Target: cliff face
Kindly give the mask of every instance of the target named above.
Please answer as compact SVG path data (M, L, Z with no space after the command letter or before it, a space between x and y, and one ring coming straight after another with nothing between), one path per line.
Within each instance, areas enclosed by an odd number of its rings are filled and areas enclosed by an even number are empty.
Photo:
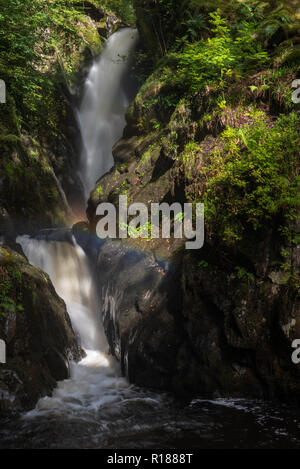
M272 5L264 11L244 7L243 2L220 2L221 9L215 12L215 2L193 2L134 0L143 47L138 55L138 70L147 76L127 114L127 125L122 139L114 148L115 165L111 172L103 176L91 196L88 208L89 230L95 234L97 204L108 201L118 205L118 195L127 195L129 202L143 202L149 207L152 202L204 202L206 222L205 246L197 251L186 251L181 240L129 240L125 242L99 242L86 231L74 230L78 239L96 262L103 305L103 320L112 353L120 360L123 370L132 382L156 388L172 390L182 395L262 396L299 399L299 366L291 362L291 341L299 336L299 109L291 99L291 82L300 75L297 62L298 16L293 13L287 22ZM48 40L53 31L43 30L45 42L50 48L44 68L36 64L34 79L43 79L43 93L27 93L20 106L17 90L23 83L22 74L8 98L8 106L0 108L1 146L0 215L1 257L1 335L8 343L8 362L0 374L3 408L30 408L40 396L51 390L56 380L67 376L66 358L80 356L64 308L47 277L9 249L19 251L13 240L17 231L26 232L63 224L73 208L81 210L82 190L75 171L78 161L78 131L73 112L74 92L81 83L87 68L75 80L74 73L80 64L89 64L92 56L101 50L101 37L114 30L119 20L85 1L75 28L72 13L66 23L54 12L55 47L51 49Z
M28 264L19 245L15 241L16 235L22 233L35 233L42 228L63 226L75 217L84 214L83 188L77 174L81 145L75 112L76 97L94 56L98 54L107 35L120 21L113 15L89 2L78 3L78 10L67 3L58 6L52 1L42 13L40 3L24 1L15 5L8 4L1 6L0 32L5 31L1 36L1 79L5 80L7 92L6 103L0 103L0 338L6 342L7 363L0 365L0 414L32 408L40 397L50 393L58 381L68 377L68 361L81 359L82 351L77 345L64 302L58 297L48 275ZM22 30L22 41L18 35L18 30Z
M68 360L78 360L83 353L77 343L64 303L56 293L48 275L39 269L31 266L23 256L8 248L1 247L0 252L0 280L1 284L0 297L0 335L6 344L6 363L0 365L0 408L2 417L7 412L18 411L32 408L40 397L49 393L56 386L56 381L66 379L68 375Z
M78 3L78 10L68 5L49 5L42 16L39 12L40 6L37 2L26 2L11 11L9 4L5 7L0 28L5 27L2 23L6 21L6 39L12 43L4 44L5 50L1 64L1 77L6 83L6 103L0 105L0 144L1 148L0 171L0 235L8 240L11 227L16 233L24 232L31 233L45 227L54 226L63 226L75 217L83 216L85 208L83 189L78 173L81 144L76 113L78 93L94 56L100 53L107 34L121 21L89 2ZM23 27L23 44L18 40L16 30Z
M129 202L143 202L149 207L152 202L205 202L206 238L204 247L197 251L186 251L178 240L131 240L123 243L107 242L94 246L93 257L97 256L99 286L104 304L103 319L112 351L121 363L132 382L188 394L273 397L298 399L299 385L299 366L291 362L292 340L299 337L299 276L298 169L299 118L297 108L291 101L291 82L299 72L292 56L278 48L280 53L270 60L257 51L257 66L242 73L240 68L228 71L221 85L211 73L216 52L210 51L211 42L207 42L207 27L198 37L197 45L186 45L183 52L167 54L154 68L129 109L124 137L114 148L115 165L112 171L101 178L89 201L88 214L91 229L95 230L97 219L95 212L99 202L109 201L117 205L119 194L127 195ZM157 13L149 14L158 2L136 1L138 24L152 60L158 40L170 47L171 37L164 28L175 16L162 15L160 39L151 23ZM196 53L200 56L198 65L200 78L188 74ZM281 43L279 32L267 41L270 48ZM232 46L232 63L239 60ZM211 52L210 66L203 64ZM225 37L222 29L218 41ZM229 31L226 42L231 43Z
M162 240L107 242L96 247L92 257L96 256L99 276L99 289L102 293L103 319L112 352L121 362L124 371L132 382L162 389L169 389L180 394L225 395L287 398L291 396L297 399L299 376L299 368L291 362L291 342L299 336L299 301L294 276L289 273L299 271L299 246L289 246L274 225L245 233L242 240L234 244L211 237L200 251L185 251L179 242ZM159 133L154 132L134 135L132 115L139 115L135 108L142 97L138 96L129 113L130 128L125 129L131 137L119 141L114 150L116 165L112 172L102 178L90 201L88 210L91 226L96 227L95 208L100 201L110 201L117 205L119 193L126 194L131 202L142 202L149 206L150 202L185 202L186 187L178 176L177 160L166 154L168 136L162 141ZM182 118L175 131L188 140L194 134L189 109L180 110ZM188 181L197 184L197 173Z

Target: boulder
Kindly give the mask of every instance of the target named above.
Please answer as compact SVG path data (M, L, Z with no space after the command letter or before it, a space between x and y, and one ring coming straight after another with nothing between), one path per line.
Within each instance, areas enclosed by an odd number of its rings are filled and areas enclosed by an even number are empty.
M32 408L40 397L49 394L55 386L57 381L65 379L69 376L68 364L70 360L77 360L84 354L77 343L64 302L56 293L48 275L41 270L29 264L24 257L7 247L0 247L0 338L6 343L6 363L0 363L0 408L2 413L20 411Z

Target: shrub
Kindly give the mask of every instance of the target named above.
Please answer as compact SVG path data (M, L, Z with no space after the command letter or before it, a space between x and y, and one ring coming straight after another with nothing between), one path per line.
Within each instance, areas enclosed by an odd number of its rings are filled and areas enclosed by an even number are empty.
M193 93L206 86L214 84L219 88L223 88L226 83L226 79L234 75L237 78L242 76L244 72L248 72L256 67L261 66L268 61L268 57L267 52L263 50L261 45L255 38L255 23L249 23L245 21L240 25L235 33L228 27L225 19L221 17L219 11L210 13L212 29L214 37L190 43L186 40L183 41L181 52L173 54L177 61L177 75L173 79L174 84L184 83L189 86L190 91Z
M299 125L299 118L294 112L287 116L281 116L273 126L264 119L264 114L259 112L254 123L250 125L244 126L239 129L229 127L220 135L221 150L210 154L206 163L201 169L200 176L203 186L201 197L205 204L206 216L212 230L227 240L241 239L245 230L251 227L255 230L279 216L287 223L298 218L300 203L299 146L300 142Z

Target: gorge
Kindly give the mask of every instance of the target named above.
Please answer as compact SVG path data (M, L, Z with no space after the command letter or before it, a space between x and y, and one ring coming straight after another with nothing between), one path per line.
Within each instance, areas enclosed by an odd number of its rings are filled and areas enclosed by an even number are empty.
M226 72L222 86L214 75L201 75L205 84L196 89L185 58L165 51L175 39L167 26L184 12L162 10L160 32L152 24L157 12L150 1L134 1L138 30L99 8L88 10L88 29L108 36L100 53L91 51L72 88L62 84L64 121L37 141L22 129L15 140L3 129L3 179L1 183L0 336L7 342L8 360L0 369L1 448L150 448L299 447L299 366L291 361L292 341L300 336L298 283L299 265L299 225L296 215L299 127L299 114L281 95L267 94L262 86L273 86L276 79L287 90L292 73L298 73L293 60L270 74L260 45L250 53L258 56L251 76L241 74L234 44L230 49L237 68ZM204 247L195 252L186 250L182 239L132 239L100 240L96 235L98 204L108 202L117 207L121 195L150 207L152 203L203 202L208 215ZM223 20L208 7L205 31L211 26L219 41L231 42ZM197 42L204 50L202 64L209 55L205 34ZM238 33L247 58L247 30ZM87 221L82 208L87 203Z

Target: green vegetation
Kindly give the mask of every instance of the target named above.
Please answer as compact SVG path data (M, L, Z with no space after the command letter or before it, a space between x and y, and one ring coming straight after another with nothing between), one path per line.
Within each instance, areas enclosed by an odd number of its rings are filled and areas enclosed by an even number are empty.
M227 19L232 36L238 35L239 30L247 28L253 29L255 38L267 46L278 45L278 37L283 37L282 41L285 48L292 43L291 38L296 35L299 24L299 17L297 13L298 4L296 0L282 0L278 2L274 0L267 2L256 0L149 0L143 1L135 0L135 5L143 14L143 18L139 18L147 42L153 41L157 52L162 56L167 54L174 49L174 38L179 43L187 41L193 43L211 36L212 29L210 23L212 13L217 11L220 16Z
M16 311L23 311L24 309L22 305L22 296L20 287L22 280L22 272L19 270L17 261L8 253L4 249L0 248L0 255L1 259L0 266L0 318L5 317L8 313L12 313ZM5 259L3 262L3 258Z
M103 193L103 188L100 184L96 189L97 195L101 196Z
M73 0L0 0L0 78L5 81L7 90L7 103L0 106L0 141L1 149L0 170L2 181L2 202L7 211L16 219L22 219L20 223L39 224L61 224L65 222L64 209L56 178L63 179L63 174L54 174L57 167L65 169L60 161L67 158L65 154L67 126L70 99L69 90L74 84L79 71L79 67L91 52L98 53L101 49L101 38L98 32L98 25L85 13L84 4Z
M142 152L148 154L150 145L156 142L160 158L157 164L153 163L158 188L164 172L171 167L175 183L170 183L167 198L183 202L205 202L206 246L193 260L199 272L203 269L219 269L214 264L227 255L231 262L224 262L234 278L247 286L256 281L252 247L268 234L275 253L274 269L281 270L282 281L294 292L300 292L300 273L291 261L293 248L299 245L300 186L299 163L300 124L299 119L299 104L292 102L292 81L300 77L299 59L300 55L299 41L300 17L298 2L290 0L264 2L256 0L167 0L135 0L138 24L151 61L152 69L129 110L130 122L135 120L139 135L153 135L151 143ZM135 197L146 198L147 182ZM209 245L214 252L212 260L206 251ZM150 171L146 170L146 181L151 179ZM245 260L245 265L239 263L238 256Z
M220 136L220 150L211 152L199 173L199 181L200 191L197 197L205 203L207 220L212 223L214 232L227 239L237 240L242 238L243 232L251 227L256 230L280 215L289 222L295 220L299 214L300 199L299 149L300 137L298 128L299 122L298 116L294 112L287 116L281 116L273 126L263 113L257 113L256 118L251 124L237 128L228 127Z
M152 127L163 134L161 139L166 157L175 158L186 185L186 196L188 200L205 202L209 233L233 241L241 240L245 231L250 228L256 230L280 216L288 223L295 222L299 209L299 118L291 98L292 89L291 84L299 72L297 37L300 21L296 3L292 1L273 2L267 3L256 1L197 1L166 2L147 0L145 9L154 19L160 17L160 34L155 34L160 43L161 57L156 59L154 71L140 91L137 100L152 118ZM200 106L198 121L194 124L199 130L197 136L208 134L209 139L184 139L180 136L182 125L188 127L188 122L181 121L195 106L195 100ZM139 124L142 131L147 129L143 114ZM171 38L168 28L172 22L175 33ZM210 143L212 132L218 133L217 139ZM161 127L170 115L169 124ZM257 106L258 100L263 106ZM218 126L224 130L217 131Z
M18 128L24 125L37 133L45 133L45 128L58 132L60 119L64 109L57 97L60 92L60 88L65 83L71 84L77 71L83 49L87 46L100 50L100 38L95 28L83 13L82 9L75 0L60 0L56 1L36 0L0 0L0 63L1 77L7 83L8 103L10 112L14 113L16 122ZM0 122L3 130L5 119L3 113L8 113L7 107L1 109Z
M282 2L281 6L270 9L266 3L253 1L230 2L226 5L222 1L198 3L196 7L194 2L182 2L188 8L182 11L178 18L174 17L174 12L178 10L172 2L166 2L165 7L169 4L169 14L173 10L172 22L178 32L176 40L167 47L160 46L163 58L157 63L160 70L160 80L179 95L183 93L191 96L198 91L207 87L217 90L223 90L232 83L257 71L262 70L267 66L272 67L286 66L291 63L296 63L300 56L300 51L297 41L297 34L300 24L299 18L296 13L296 5L287 6L283 4L292 2ZM170 92L163 98L168 106L168 98L174 98L174 93ZM166 40L159 39L166 45ZM217 8L212 12L214 4ZM259 91L267 91L261 87Z
M107 11L111 12L119 18L131 25L135 25L135 14L133 6L132 1L128 0L95 0L94 3L100 7L104 7Z
M142 238L147 241L151 241L151 236L152 226L151 222L146 222L145 224L135 227L128 224L122 223L121 222L120 226L122 230L127 232L128 236L133 239L137 239Z
M262 49L262 45L255 39L254 34L256 27L256 23L243 22L236 30L228 28L228 22L220 16L220 10L209 14L210 18L211 32L215 35L210 38L191 43L185 38L180 41L180 52L175 53L171 56L177 61L177 73L174 77L173 82L169 77L170 82L175 85L180 85L185 84L186 89L193 93L205 87L208 83L217 88L222 89L232 76L239 80L245 73L265 64L269 58L267 52Z

